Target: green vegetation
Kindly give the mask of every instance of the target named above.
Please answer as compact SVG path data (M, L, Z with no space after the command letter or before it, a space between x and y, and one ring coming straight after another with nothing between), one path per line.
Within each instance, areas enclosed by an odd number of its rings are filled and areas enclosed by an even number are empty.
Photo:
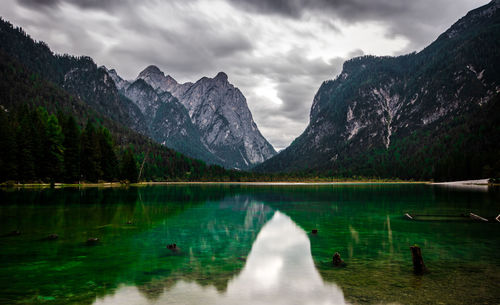
M337 177L352 177L356 175L371 177L428 180L456 180L500 177L499 105L498 86L500 75L500 16L499 10L489 10L493 2L468 14L421 52L394 57L362 56L346 61L341 74L335 79L324 82L318 91L311 111L310 125L291 145L276 156L255 167L258 172L305 172Z
M332 167L331 173L341 176L349 177L355 174L372 177L397 177L404 179L428 180L433 179L437 181L462 180L474 178L483 178L500 177L500 121L500 95L487 104L474 110L467 114L456 118L449 122L413 133L407 137L396 138L389 148L375 148L354 156L344 155Z
M208 165L201 161L190 158L155 142L145 136L126 127L123 120L98 107L94 104L97 100L103 106L114 101L98 96L88 96L88 103L73 95L69 89L60 85L61 80L54 76L64 72L68 65L60 64L66 62L87 62L91 59L60 56L57 64L53 63L54 56L44 43L36 43L20 29L13 29L12 25L1 20L0 78L0 182L10 181L25 182L40 182L113 181L123 178L123 166L119 165L117 160L122 160L127 149L133 152L137 167L142 166L140 181L236 181L246 174L235 170L229 171L220 166ZM131 179L130 175L124 175L130 181L135 181L138 177ZM101 92L111 92L106 87ZM120 106L115 105L114 109L121 110Z
M107 129L101 125L97 130L90 121L82 132L76 124L74 118L60 113L56 116L48 113L44 107L31 108L24 106L13 112L0 112L0 124L4 126L1 141L9 144L1 146L0 163L6 167L1 173L0 180L4 181L13 180L24 182L41 181L53 183L62 181L72 183L82 180L93 182L100 180L115 181L118 177L118 163L113 142Z

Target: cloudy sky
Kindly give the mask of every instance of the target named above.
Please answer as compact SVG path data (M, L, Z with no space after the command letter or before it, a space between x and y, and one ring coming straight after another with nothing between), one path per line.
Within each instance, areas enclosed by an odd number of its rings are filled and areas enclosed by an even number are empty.
M133 79L148 65L154 64L180 82L195 81L204 76L214 77L219 71L227 72L230 82L239 88L247 98L248 105L261 132L277 150L284 148L304 130L309 120L309 112L313 97L323 80L334 78L340 71L344 60L362 54L395 55L422 49L469 10L487 3L487 0L227 0L171 0L167 1L141 0L0 0L0 16L21 27L35 39L46 41L55 52L91 56L97 64L113 68L124 78Z

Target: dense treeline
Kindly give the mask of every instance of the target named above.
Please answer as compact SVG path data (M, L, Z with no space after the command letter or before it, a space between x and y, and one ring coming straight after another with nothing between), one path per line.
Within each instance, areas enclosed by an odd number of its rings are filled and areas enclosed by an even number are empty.
M56 115L48 113L44 107L31 108L25 105L13 112L0 111L0 181L6 181L10 180L22 182L62 182L73 183L81 181L96 182L100 180L110 181L123 180L134 182L138 180L137 169L137 163L131 149L127 149L123 154L120 165L117 155L117 148L113 142L110 132L105 127L97 125L90 121L81 130L73 116L60 113Z
M434 180L439 181L490 178L500 178L500 95L498 95L483 106L478 106L468 114L456 118L449 122L432 126L427 129L416 132L408 136L399 138L397 136L389 148L378 148L353 156L345 155L334 163L329 174L348 177L355 175L359 175L371 177L396 177L404 179Z
M470 113L456 117L450 121L435 124L406 136L397 134L393 135L391 144L387 149L382 146L349 154L348 143L344 143L345 147L340 147L337 160L329 160L327 164L320 167L316 164L312 164L307 170L298 170L266 175L272 180L293 180L297 178L317 180L373 179L377 180L386 179L451 181L460 180L490 178L497 183L500 179L500 94L481 106L471 107ZM262 168L257 169L262 172Z
M313 166L308 170L277 174L286 177L314 177L321 178L334 177L338 179L383 179L424 180L447 181L473 179L490 178L494 181L500 181L500 116L500 94L480 107L476 106L468 114L457 117L451 121L432 125L425 129L414 132L407 136L400 136L396 133L389 148L377 147L364 152L353 154L347 154L347 143L345 148L340 150L338 159L330 162L328 166L319 167Z
M97 112L89 105L66 91L55 83L46 79L38 73L32 71L0 49L0 109L4 119L2 124L7 124L0 134L2 145L2 171L6 173L0 177L1 183L8 180L23 181L39 181L50 182L52 178L56 181L96 181L100 180L109 181L124 178L122 169L113 165L107 160L102 161L100 158L112 157L111 151L115 152L117 159L128 165L127 180L134 181L131 177L140 177L141 181L235 181L247 174L237 171L228 171L219 166L208 165L201 161L190 158L159 144L144 136ZM61 127L62 139L58 135L57 128L53 128L55 143L62 146L67 157L62 159L63 174L56 170L57 174L49 174L37 163L43 158L40 152L46 148L37 144L42 135L38 132L34 122L36 116L45 116L51 119L51 124ZM23 148L20 154L27 154L22 164L17 164L17 150ZM95 152L94 147L101 147L105 153ZM66 122L67 117L72 117L75 124ZM111 142L115 145L110 149L106 142ZM61 157L57 153L50 156L57 158ZM72 172L74 175L68 175L63 171ZM132 166L132 156L135 161L135 167ZM53 114L57 120L57 124L54 123ZM83 147L75 148L77 143ZM81 175L76 179L77 171ZM30 113L22 116L19 113ZM88 122L93 123L87 128ZM31 133L32 137L24 136Z

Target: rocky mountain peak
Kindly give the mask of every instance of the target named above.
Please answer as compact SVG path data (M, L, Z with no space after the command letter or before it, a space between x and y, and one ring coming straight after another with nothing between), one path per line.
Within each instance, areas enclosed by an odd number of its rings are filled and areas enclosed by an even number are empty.
M430 158L442 158L442 154L436 152L409 158L411 165L402 165L400 157L403 153L408 156L422 152L421 147L433 142L435 138L443 139L439 147L455 145L456 141L449 139L460 133L449 132L451 126L458 126L456 119L473 120L474 114L465 119L472 112L489 106L500 92L498 66L500 55L497 39L500 35L500 0L495 0L486 5L471 11L453 25L435 41L422 51L394 57L361 56L344 62L342 73L334 79L323 82L314 98L308 127L292 144L278 155L261 165L257 170L276 171L309 170L314 169L352 173L353 169L378 176L381 171L376 160L395 160L388 175L397 175L402 168L414 168L414 164ZM432 171L439 172L433 165L431 170L428 166L421 173L423 178ZM450 169L458 163L446 161ZM459 128L469 130L468 122ZM436 165L443 159L436 159ZM481 49L481 56L476 54Z
M226 73L222 72L219 72L214 79L215 80L226 82L228 81L228 77Z
M188 111L192 121L199 129L202 136L202 140L208 149L225 161L225 163L237 168L247 168L264 161L276 154L274 149L260 133L253 119L243 94L229 82L227 74L220 71L214 78L203 77L195 83L191 85L179 99Z
M178 83L174 78L169 75L167 75L156 66L150 65L145 69L138 75L137 79L142 79L156 90L160 92L168 92L172 94L176 98L180 99L185 92L192 84L188 82L183 84Z
M143 78L154 75L157 76L163 76L164 78L164 74L157 66L153 65L150 65L147 67L142 71L140 73L138 77L139 78Z
M140 72L136 80L123 88L122 93L132 101L139 108L150 123L150 129L154 139L191 156L201 158L208 162L215 162L224 166L245 169L264 161L276 154L275 150L260 133L253 119L242 92L229 83L227 74L221 71L213 78L203 77L195 83L179 83L172 77L161 71L157 66L151 65ZM107 71L118 86L123 81L115 72Z
M169 85L173 86L174 85L178 85L178 83L174 78L169 75L166 75L165 78L165 82Z
M454 24L444 33L438 38L438 41L448 38L453 38L457 37L461 33L466 31L472 26L490 22L487 20L497 15L500 8L500 0L492 0L491 2L483 6L473 10L467 13L467 15L463 17Z
M129 82L120 77L115 69L107 69L106 67L102 66L103 67L114 82L118 90L123 90L130 85Z

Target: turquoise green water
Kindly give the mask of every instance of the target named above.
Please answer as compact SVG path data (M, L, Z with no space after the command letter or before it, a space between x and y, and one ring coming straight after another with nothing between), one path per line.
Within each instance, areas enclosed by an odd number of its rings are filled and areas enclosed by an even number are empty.
M250 185L175 185L120 189L88 189L0 190L0 304L390 304L498 304L500 297L500 224L474 222L459 218L454 221L410 221L403 218L402 214L458 215L471 212L487 217L496 216L500 211L500 194L498 190L455 189L424 185L363 185L280 186ZM420 245L429 272L422 276L413 276L410 245ZM332 267L331 258L338 251L347 265L342 268ZM90 238L99 238L99 242L90 246L86 241ZM47 240L49 234L58 234L58 240ZM169 250L166 246L175 243L178 251ZM13 230L19 230L20 235L10 236ZM310 233L313 228L319 230L316 236Z

